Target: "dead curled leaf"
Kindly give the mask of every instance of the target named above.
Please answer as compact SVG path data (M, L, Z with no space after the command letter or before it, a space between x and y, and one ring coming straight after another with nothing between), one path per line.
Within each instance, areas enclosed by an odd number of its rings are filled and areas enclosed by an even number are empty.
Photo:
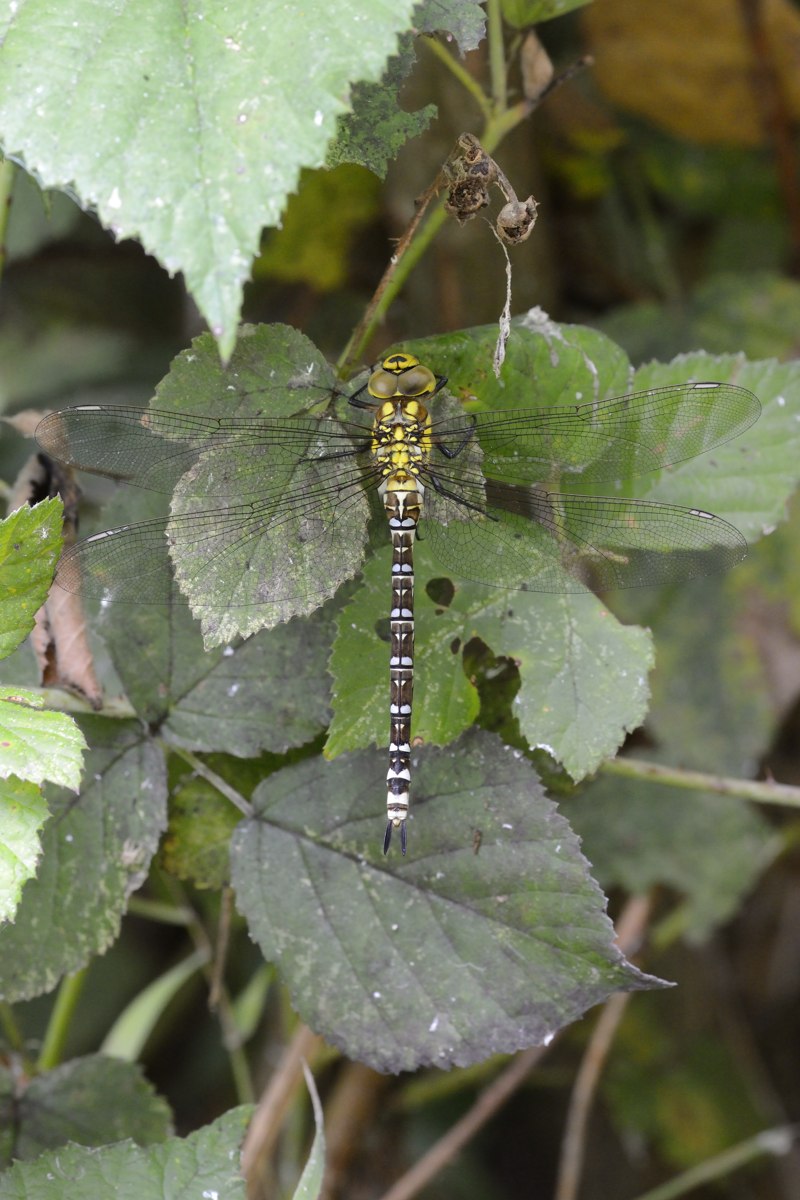
M39 671L42 686L63 687L81 696L96 709L102 707L102 692L95 674L81 598L54 585L46 602L36 614L34 628L30 636ZM21 469L10 491L9 510L37 501L49 494L61 493L65 504L65 543L70 544L75 538L74 516L77 503L77 488L72 480L61 474L56 477L41 454L32 454ZM25 421L18 429L31 435L36 424Z

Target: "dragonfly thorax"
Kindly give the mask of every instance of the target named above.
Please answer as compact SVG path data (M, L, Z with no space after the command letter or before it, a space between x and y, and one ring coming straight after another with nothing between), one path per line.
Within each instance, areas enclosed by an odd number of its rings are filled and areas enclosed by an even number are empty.
M420 469L427 460L431 449L430 432L430 419L426 409L417 401L398 397L382 404L376 416L372 439L372 453L375 464L379 467L383 493L388 485L393 490L410 486L421 489L418 479Z

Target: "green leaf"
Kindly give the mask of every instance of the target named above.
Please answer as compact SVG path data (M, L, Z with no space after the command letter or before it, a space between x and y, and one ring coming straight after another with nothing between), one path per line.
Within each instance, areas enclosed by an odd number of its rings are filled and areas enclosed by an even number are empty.
M339 499L330 489L318 498L312 515L301 505L284 505L284 497L295 482L297 465L316 437L314 425L299 425L281 458L273 445L223 446L200 458L195 467L180 480L172 502L173 530L175 520L196 522L198 513L207 513L210 493L219 507L253 502L261 458L265 475L254 528L246 538L239 527L217 538L209 549L220 566L197 577L197 546L191 539L172 546L172 558L177 580L201 622L206 646L210 648L313 611L360 568L367 534L368 501L357 494L342 509L335 536L321 540L313 534L314 521L330 517ZM284 417L302 413L325 402L333 385L332 371L312 343L287 326L264 326L246 331L227 370L215 363L211 339L197 339L191 351L179 357L157 391L157 402L174 409L219 416L221 395L227 396L226 415ZM301 467L304 493L314 486L314 473L305 460Z
M636 371L634 386L639 390L690 378L733 382L755 393L763 406L759 420L741 436L714 449L712 453L678 464L668 472L664 472L648 492L649 499L702 507L730 521L749 538L760 536L785 516L785 504L800 480L800 461L797 450L800 421L800 363L781 364L773 360L749 363L740 355L714 356L700 352L679 356L668 364L650 364Z
M338 616L338 629L329 665L334 681L335 709L325 750L329 757L370 744L385 745L389 730L388 618L391 596L391 549L387 546L371 557L363 572L362 583ZM424 741L442 745L454 739L474 721L479 709L477 692L463 672L459 650L466 633L459 609L445 611L431 600L423 585L440 570L423 563L425 543L419 542L415 556L417 572L414 707L413 733Z
M0 685L0 779L13 774L37 784L46 780L77 791L80 781L82 753L86 746L83 735L73 719L64 713L41 711L43 701L40 695L29 690Z
M116 1059L123 1059L132 1063L141 1056L147 1041L168 1005L185 983L208 962L209 952L199 949L176 964L138 993L117 1018L101 1045L103 1053Z
M143 1146L164 1141L172 1131L169 1107L144 1077L141 1066L100 1055L92 1055L71 1060L20 1085L9 1070L0 1068L0 1129L8 1131L8 1140L0 1134L0 1168L6 1169L12 1160L32 1160L44 1152L73 1142L83 1146L98 1146L128 1138Z
M448 377L450 391L466 401L470 409L501 409L573 404L623 394L630 390L632 368L623 350L603 334L584 326L556 324L542 310L537 308L514 320L500 379L495 378L492 364L497 332L497 325L484 326L415 341L407 347L438 372Z
M481 637L497 652L518 661L522 684L515 701L515 713L530 747L545 749L577 780L597 769L603 759L614 755L626 737L645 717L649 696L648 673L653 664L653 642L647 630L621 625L596 597L588 595L539 595L505 593L503 597L483 606L479 628Z
M46 599L61 548L61 523L63 508L59 498L53 498L31 507L25 505L0 522L0 658L7 657L24 639L33 628L35 614Z
M501 8L504 21L513 27L519 29L526 28L560 16L575 9L588 4L591 0L501 0Z
M222 0L204 0L188 14L168 3L110 8L78 0L63 0L58 5L24 4L0 20L0 134L5 152L18 158L48 186L73 186L80 197L119 238L135 237L171 271L180 270L226 356L233 347L242 291L263 225L277 225L288 194L296 188L300 167L321 165L338 116L348 110L347 91L355 80L377 80L412 12L412 0L387 5L379 0L309 0L299 26L294 9L260 0L242 0L233 8Z
M181 880L190 880L200 889L212 888L218 890L229 882L229 857L230 839L241 817L236 808L203 778L189 777L188 782L177 788L171 790L168 831L162 846L161 860L165 869Z
M162 1143L142 1148L129 1141L94 1149L73 1145L41 1155L34 1163L16 1163L0 1180L0 1200L75 1200L76 1193L91 1200L184 1200L188 1197L219 1197L225 1200L245 1200L245 1184L238 1167L239 1151L251 1110L237 1107L213 1123L185 1138L170 1138Z
M142 883L166 822L166 784L163 757L137 721L128 723L86 717L80 721L93 748L88 755L84 787L78 798L58 792L50 805L52 816L42 832L42 861L36 878L25 885L15 924L0 928L0 996L11 1002L51 990L63 974L83 966L91 957L104 951L116 937L128 896Z
M12 918L19 902L23 884L33 877L41 851L41 845L38 834L50 813L38 787L11 774L7 779L0 780L0 923Z
M415 29L421 33L443 33L452 35L457 43L462 54L477 48L485 34L485 13L479 0L422 0L415 9L413 17Z
M481 586L452 576L455 592L446 608L433 599L426 586L443 574L424 539L415 546L416 604L414 738L443 745L465 730L477 716L479 697L462 670L462 648L476 635L496 653L509 656L518 664L522 684L513 709L529 746L545 748L576 780L595 770L603 759L614 754L628 732L637 727L645 716L649 694L647 675L653 664L652 642L645 630L620 625L598 599L589 594L535 594ZM384 626L390 597L389 551L375 556L364 571L364 585L343 609L331 661L336 705L325 753L331 756L370 743L383 745L388 734L388 642L375 632Z
M446 751L423 748L414 764L412 821L408 857L380 854L385 789L383 756L368 753L344 757L329 765L311 760L271 776L254 794L255 817L241 824L232 845L232 874L239 905L266 958L280 967L298 1013L316 1030L350 1056L381 1070L399 1071L424 1065L465 1065L498 1053L548 1041L555 1031L616 990L660 986L626 962L615 945L601 894L590 875L573 833L545 795L531 766L489 734L474 731Z
M312 1074L304 1062L303 1069L312 1104L315 1124L315 1134L306 1164L294 1194L293 1200L316 1200L321 1195L325 1166L325 1154L326 1150L322 1107Z
M159 724L162 735L179 746L206 751L222 751L247 758L266 750L279 754L314 739L325 726L329 717L330 683L325 667L334 628L330 606L240 642L205 650L198 625L184 605L167 606L139 605L115 605L103 615L101 627L128 697L142 719ZM279 686L264 686L270 679Z
M783 674L786 657L797 635L785 597L796 595L800 570L795 553L796 531L782 526L765 539L762 535L784 519L786 502L800 478L800 459L797 454L800 399L796 364L746 363L739 358L692 355L666 367L650 366L637 374L637 383L662 382L666 370L740 381L762 398L762 417L746 434L701 459L681 464L662 476L653 492L653 498L696 503L729 519L754 541L748 559L725 577L694 580L681 587L654 594L630 592L613 596L614 607L626 620L647 624L652 629L658 653L648 728L663 761L734 775L751 775L753 762L763 757L773 742L775 722L789 698L776 695L775 680ZM768 613L768 620L753 620L757 613Z
M610 775L599 778L568 802L565 809L605 890L620 886L633 893L645 893L659 884L671 887L684 894L683 929L688 940L697 943L706 940L713 929L731 917L780 848L780 842L756 808L734 797L684 791L644 781L635 781Z

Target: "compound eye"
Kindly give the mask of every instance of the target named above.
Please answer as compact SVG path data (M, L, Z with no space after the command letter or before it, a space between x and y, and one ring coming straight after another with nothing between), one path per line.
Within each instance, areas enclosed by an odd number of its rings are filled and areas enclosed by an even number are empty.
M368 384L369 395L377 399L384 400L392 398L398 394L398 381L397 376L381 369L377 369L370 377Z
M397 381L398 388L402 395L409 397L415 397L432 393L436 387L436 377L430 369L419 364L401 375Z

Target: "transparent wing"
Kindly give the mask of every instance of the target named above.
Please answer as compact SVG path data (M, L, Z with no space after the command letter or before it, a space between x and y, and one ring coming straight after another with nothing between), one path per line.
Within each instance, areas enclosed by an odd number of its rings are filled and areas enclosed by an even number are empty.
M433 422L434 466L451 456L473 435L481 445L485 474L502 481L526 484L558 480L567 485L570 476L589 484L628 478L691 458L739 435L758 418L762 406L754 395L745 389L725 383L692 383L676 385L594 403L547 409L512 410L459 416Z
M78 406L49 414L38 425L35 438L44 453L72 467L162 493L171 493L179 480L206 453L218 454L219 472L209 483L211 495L228 493L225 464L242 459L238 472L240 495L262 495L265 478L258 473L273 464L280 470L304 459L347 454L367 444L371 414L352 411L353 420L344 422L325 417L257 418L220 417L214 418L124 406ZM247 463L255 451L259 460L251 466L248 479Z
M486 482L484 510L462 508L461 519L442 524L438 515L444 504L451 515L452 502L426 490L422 536L427 538L440 564L455 574L487 585L542 592L571 592L590 587L602 590L669 583L727 570L747 554L746 540L733 526L710 513L669 504L618 498L579 496L522 488L491 480Z
M248 606L267 606L276 620L287 619L329 596L361 567L366 539L369 507L364 488L370 481L357 456L339 459L296 461L269 485L262 474L259 498L208 508L207 474L217 472L216 455L211 454L183 478L172 501L172 514L118 527L77 544L63 555L55 580L60 586L106 602L151 603L189 602L197 616ZM236 478L226 481L231 496L236 495Z
M366 537L367 506L363 486L375 488L379 477L369 463L371 410L350 409L351 421L328 417L214 418L125 407L88 406L65 410L45 418L37 430L38 443L48 454L74 466L174 495L172 515L108 531L67 551L56 578L60 585L108 600L165 602L177 598L172 571L194 606L213 612L243 605L270 605L285 616L300 610L292 602L323 598L358 570ZM761 406L750 392L729 384L686 384L575 407L468 415L455 410L433 425L431 462L421 473L426 486L423 529L444 567L462 576L505 587L568 592L589 583L604 588L656 583L727 568L745 554L744 538L726 522L698 510L632 500L564 495L539 485L558 477L593 482L634 475L694 456L739 434L757 418Z
M36 435L42 450L70 465L172 496L171 514L109 530L74 546L63 556L55 580L60 586L106 602L155 603L189 602L196 615L222 613L232 608L266 606L277 621L305 610L329 596L359 569L363 558L368 510L363 488L370 475L368 448L371 414L353 410L353 421L341 422L328 417L216 418L119 406L83 406L54 413L41 422Z

